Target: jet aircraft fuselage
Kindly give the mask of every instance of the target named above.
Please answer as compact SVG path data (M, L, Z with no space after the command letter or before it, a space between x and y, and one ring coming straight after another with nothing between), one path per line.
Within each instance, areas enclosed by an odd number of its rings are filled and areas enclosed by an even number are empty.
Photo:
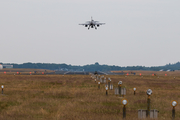
M90 26L92 28L98 29L96 28L100 26L100 25L104 25L106 23L99 23L98 21L94 21L91 16L91 21L87 21L87 22L83 24L78 24L81 25L85 25L83 26L88 27L89 30Z

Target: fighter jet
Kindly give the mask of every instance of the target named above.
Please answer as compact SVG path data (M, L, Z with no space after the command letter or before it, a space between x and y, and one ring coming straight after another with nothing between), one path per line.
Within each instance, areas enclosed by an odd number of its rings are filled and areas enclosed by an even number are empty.
M96 28L100 26L100 25L104 25L106 23L99 23L98 21L94 21L91 16L91 21L87 21L87 22L83 24L78 24L81 25L85 25L83 26L88 27L89 30L90 26L92 28L98 29Z

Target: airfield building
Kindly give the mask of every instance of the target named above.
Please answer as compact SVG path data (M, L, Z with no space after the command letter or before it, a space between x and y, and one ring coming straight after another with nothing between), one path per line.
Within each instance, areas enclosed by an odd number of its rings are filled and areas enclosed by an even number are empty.
M0 69L7 68L13 68L13 65L4 65L0 64Z
M3 63L3 68L13 68L13 65L4 65Z
M0 69L3 69L3 67L0 63Z

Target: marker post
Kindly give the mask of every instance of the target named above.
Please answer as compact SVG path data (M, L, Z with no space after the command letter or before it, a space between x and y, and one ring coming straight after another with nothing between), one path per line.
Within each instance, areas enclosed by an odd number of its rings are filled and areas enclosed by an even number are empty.
M98 74L96 78L97 78L98 81Z
M100 82L98 82L98 89L100 89Z
M118 83L119 91L119 95L121 98L121 89L122 81L119 81Z
M110 84L110 89L113 90L113 84Z
M136 88L133 88L134 92L134 96L135 94Z
M109 77L108 80L108 88L110 88L111 79Z
M121 91L122 93L120 94L124 97L126 93L126 88L122 88Z
M152 90L150 89L148 89L147 92L148 97L147 102L147 111L146 115L147 117L150 116L150 95L152 94Z
M176 119L175 118L175 107L173 107L172 112L172 120Z
M172 112L172 120L176 119L175 118L175 108L177 105L178 104L176 100L172 100L174 101L171 101L171 106L173 107Z
M147 106L147 118L150 114L150 95L148 95Z
M126 106L128 102L126 99L123 99L121 103L123 104L123 119L127 118L126 117Z
M106 87L106 95L108 95L108 87Z
M104 79L104 83L106 83L106 76Z
M2 90L2 95L3 93L3 91L4 85L1 86Z

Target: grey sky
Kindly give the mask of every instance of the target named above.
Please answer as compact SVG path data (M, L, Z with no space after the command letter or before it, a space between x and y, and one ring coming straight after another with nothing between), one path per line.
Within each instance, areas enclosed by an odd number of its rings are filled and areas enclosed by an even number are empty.
M178 0L97 0L0 0L0 49L1 53L0 62L7 63L18 63L31 62L35 63L39 62L46 63L65 63L75 65L79 65L92 64L96 62L103 64L123 66L134 66L138 65L149 66L155 66L164 65L168 63L174 63L179 61L179 57L180 51L179 47L180 43L180 1ZM95 21L96 20L107 23L106 24L97 29L99 30L91 29L90 30L77 24L83 23L91 19L91 15Z

